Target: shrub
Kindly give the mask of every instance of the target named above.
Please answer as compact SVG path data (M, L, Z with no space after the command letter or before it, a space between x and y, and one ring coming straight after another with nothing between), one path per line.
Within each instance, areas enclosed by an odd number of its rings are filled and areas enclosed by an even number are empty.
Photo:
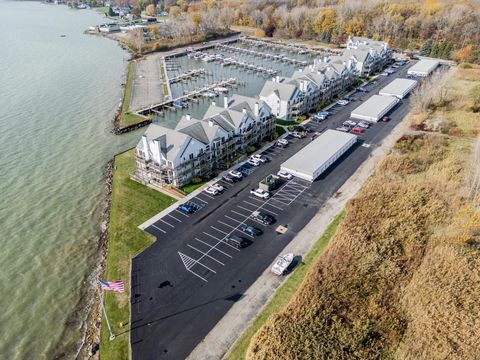
M191 179L191 183L194 184L198 184L202 182L203 181L201 177L194 177Z
M255 152L256 151L256 147L254 146L248 146L246 149L246 153L249 155Z

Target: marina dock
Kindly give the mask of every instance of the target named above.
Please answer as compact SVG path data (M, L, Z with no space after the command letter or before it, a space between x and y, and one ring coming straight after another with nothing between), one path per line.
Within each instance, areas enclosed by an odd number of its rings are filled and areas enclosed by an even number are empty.
M188 92L184 95L174 99L166 101L146 107L137 111L136 114L143 117L154 114L155 115L162 115L166 111L174 111L180 108L187 108L189 102L197 102L199 98L206 97L208 98L217 96L229 88L235 87L242 84L235 78L230 78L228 79L219 81ZM218 92L214 90L218 88Z

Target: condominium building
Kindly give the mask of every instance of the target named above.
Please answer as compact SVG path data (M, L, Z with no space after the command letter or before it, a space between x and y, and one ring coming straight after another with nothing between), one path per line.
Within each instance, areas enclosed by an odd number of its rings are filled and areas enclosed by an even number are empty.
M274 118L272 116L271 109L265 102L248 97L235 95L230 98L225 97L222 107L213 102L202 119L196 119L188 115L182 116L174 130L152 123L147 129L136 147L136 170L132 178L142 183L154 186L172 185L176 187L180 187L190 182L193 177L200 177L209 175L216 169L226 168L235 157L248 146L252 145L272 136L275 128Z

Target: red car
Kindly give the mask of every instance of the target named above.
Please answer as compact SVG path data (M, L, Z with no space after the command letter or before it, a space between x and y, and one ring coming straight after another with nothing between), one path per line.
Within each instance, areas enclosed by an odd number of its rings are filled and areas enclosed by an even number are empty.
M364 133L365 130L361 128L356 126L357 127L353 127L351 131L354 133L358 133L359 134Z

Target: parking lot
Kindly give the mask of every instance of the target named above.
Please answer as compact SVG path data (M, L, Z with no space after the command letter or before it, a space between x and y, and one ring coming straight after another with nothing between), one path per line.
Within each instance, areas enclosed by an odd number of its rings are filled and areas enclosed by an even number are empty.
M286 148L279 148L273 145L261 152L272 161L256 167L246 164L240 166L238 170L242 172L243 180L233 183L218 181L226 190L215 196L202 192L188 201L196 210L188 215L176 209L145 229L157 237L157 242L133 259L132 266L132 311L131 340L133 357L140 359L155 359L162 358L181 359L185 358L235 302L239 300L251 285L283 249L310 220L320 208L356 170L375 147L408 112L408 98L403 100L392 113L390 122L373 124L370 129L359 135L357 143L313 183L295 178L285 181L265 200L251 195L250 190L257 187L260 180L278 171L280 164L309 143L316 132L320 133L329 128L335 129L348 119L351 111L363 100L378 92L380 88L406 72L406 67L387 77L379 77L376 83L367 85L368 93L356 93L351 96L357 99L344 106L337 105L330 109L331 115L326 121L308 123L312 131L303 139L286 136L290 143ZM265 212L276 220L272 225L264 225L249 217L255 211ZM238 235L248 240L249 246L240 250L225 241L230 235ZM262 230L263 234L254 237L239 230L245 224L254 226ZM275 232L280 224L288 230L283 234Z

